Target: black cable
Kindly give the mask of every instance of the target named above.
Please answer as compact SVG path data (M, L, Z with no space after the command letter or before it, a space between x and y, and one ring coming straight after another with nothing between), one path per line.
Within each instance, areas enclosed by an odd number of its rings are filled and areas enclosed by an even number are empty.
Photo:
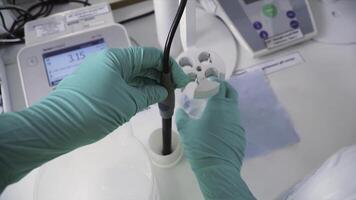
M32 15L32 14L26 10L20 7L13 5L2 5L1 7L0 5L0 10L14 10L21 15L33 16Z
M161 84L166 88L168 92L168 96L164 101L159 103L159 107L162 120L162 136L163 144L162 155L169 155L172 151L172 117L174 113L175 99L174 88L175 90L174 84L172 80L171 68L170 57L170 51L172 43L180 21L187 3L187 0L181 0L180 4L178 8L177 13L173 21L172 25L168 34L164 49L162 62L163 66L163 71L161 79Z
M35 4L34 4L29 7L28 10L28 11L32 13L33 12L37 10L39 10L34 14L34 18L37 18L43 15L44 15L44 14L46 11L46 6L47 8L46 4L48 3L44 2L40 2Z
M47 3L47 9L43 16L44 17L46 17L50 15L54 7L54 3L52 1L49 1L48 5Z
M0 12L0 18L3 25L3 29L7 32L9 33L9 30L6 24L5 18L4 17L1 11Z
M88 1L88 0L83 1L81 0L69 0L69 2L80 3L84 5L85 6L90 6L91 5Z
M2 26L4 30L8 33L11 38L6 38L10 40L8 40L4 39L9 42L7 43L16 43L23 42L23 39L21 38L17 38L16 35L15 35L11 32L10 31L6 24L5 18L4 17L1 11L0 12L0 19L3 26ZM13 40L15 39L19 39L17 41ZM3 39L2 39L2 41L5 41ZM5 42L3 42L1 42L3 43Z
M172 118L170 118L166 119L162 118L162 139L163 143L162 150L162 155L170 155L168 154L172 153Z
M167 38L165 45L163 59L163 72L166 73L170 72L171 67L170 66L169 60L170 56L170 51L173 40L180 21L184 11L185 7L187 3L187 0L182 0L180 4L176 15L173 21L173 23L169 32Z
M117 22L117 23L124 24L138 19L154 14L154 11L150 11L146 13L145 13L141 15L140 15L127 19Z
M45 17L51 14L55 5L69 3L71 2L76 3L80 3L86 6L90 6L89 0L38 0L40 1L32 5L26 10L22 8L15 5L8 5L0 6L0 12L3 10L13 10L17 12L18 16L11 25L10 28L6 25L4 17L1 12L0 21L8 35L6 38L2 38L2 43L8 39L9 43L13 43L14 39L19 39L20 42L24 42L24 27L27 22L41 17ZM13 0L12 4L16 4L15 0Z

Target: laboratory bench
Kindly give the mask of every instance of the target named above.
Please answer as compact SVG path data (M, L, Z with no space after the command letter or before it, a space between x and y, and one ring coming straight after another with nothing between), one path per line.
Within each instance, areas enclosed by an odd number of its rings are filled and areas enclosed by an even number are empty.
M303 62L276 71L267 75L268 81L279 101L288 114L300 139L299 143L269 153L255 158L245 160L242 169L242 175L253 193L258 199L270 200L276 199L282 194L305 177L313 173L329 157L343 147L356 144L356 81L355 77L356 71L356 45L335 45L322 43L312 40L303 43L261 58L254 58L242 47L236 44L232 36L221 36L217 29L225 29L224 34L227 30L223 23L211 20L212 16L206 16L200 13L198 29L199 34L198 45L213 49L225 59L227 65L235 65L237 72L260 64L292 54L296 54L302 58ZM198 191L198 187L186 160L183 158L176 173L188 173L190 178L185 180L176 176L169 181L170 172L166 170L158 173L158 176L167 176L167 180L158 184L161 188L163 184L176 184L175 189L171 194L162 192L161 199L203 199ZM24 105L19 76L16 61L16 55L22 44L1 48L7 71L12 103L15 111L22 109ZM123 24L126 28L131 38L137 45L155 47L160 48L156 33L154 16L152 14ZM19 182L9 187L0 198L2 200L29 200L33 192L33 185L37 170L35 170Z

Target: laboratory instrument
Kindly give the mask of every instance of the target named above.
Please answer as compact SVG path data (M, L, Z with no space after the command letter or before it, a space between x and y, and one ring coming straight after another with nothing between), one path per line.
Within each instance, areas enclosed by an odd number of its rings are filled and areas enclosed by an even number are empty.
M170 30L168 34L164 50L162 62L163 69L161 77L161 84L168 90L168 95L166 99L158 104L160 112L162 119L162 134L163 144L162 155L169 155L172 151L172 117L174 113L175 101L175 88L174 84L172 80L172 72L170 58L170 51L172 43L180 21L187 3L187 0L182 0L179 5L177 13L174 19Z
M196 1L189 1L189 2L183 16L180 28L180 32L182 41L182 45L184 50L178 57L178 63L182 66L185 73L189 75L193 82L189 84L182 92L191 99L201 99L208 98L216 94L219 90L219 83L210 78L215 78L223 80L230 77L229 76L225 77L226 71L224 62L216 52L206 49L196 47L197 36L196 29L196 10L197 8Z
M168 33L172 24L178 8L179 2L178 0L155 0L153 1L155 16L156 28L158 41L159 45L163 48L164 48ZM182 46L180 38L180 34L176 34L172 42L172 46L171 47L170 52L172 56L177 56L182 50Z
M219 88L219 83L212 80L213 78L224 79L229 79L235 67L236 62L232 64L228 62L228 67L223 60L228 60L219 55L216 48L209 48L209 44L203 43L197 44L200 39L197 34L197 21L196 23L198 9L201 9L197 5L197 1L193 1L188 1L180 23L180 39L181 45L176 45L176 49L182 47L183 49L177 57L178 62L182 66L184 71L192 78L193 82L188 85L183 91L190 99L196 98L198 99L202 99L210 97L216 94ZM168 27L172 17L170 13L164 11L167 10L174 10L178 0L170 0L166 1L158 0L154 0L157 24L158 40L163 41L163 36ZM236 59L238 55L234 55ZM167 19L165 21L161 18Z
M262 56L304 41L310 39L316 35L317 31L312 12L310 8L309 0L296 0L292 1L280 0L271 1L255 0L237 0L229 1L207 0L201 0L202 5L209 11L214 13L218 16L225 22L241 45L245 47L255 56Z
M218 93L220 83L213 80L216 78L221 80L225 80L225 65L223 61L217 53L210 51L204 50L197 48L192 48L182 53L178 58L179 64L183 67L183 71L192 79L192 82L187 85L183 90L183 93L190 99L202 99L210 97Z
M25 35L26 45L18 54L17 58L21 81L25 98L26 106L29 106L44 97L55 88L58 83L65 77L75 71L83 60L89 55L102 50L110 48L122 48L130 46L128 35L125 29L122 25L115 23L109 4L102 3L87 7L81 8L60 13L44 18L29 22L25 26Z

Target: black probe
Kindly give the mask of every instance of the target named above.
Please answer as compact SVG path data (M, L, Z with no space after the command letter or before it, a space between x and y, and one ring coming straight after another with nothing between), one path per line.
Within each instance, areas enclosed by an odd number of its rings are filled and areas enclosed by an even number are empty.
M166 40L163 56L162 65L163 63L163 72L161 78L161 84L167 89L168 93L167 98L163 101L159 103L159 108L162 119L162 136L163 144L162 155L169 155L172 151L172 117L174 113L175 101L175 96L174 89L175 91L174 83L172 79L171 65L170 60L170 51L171 47L174 37L182 16L188 0L181 0L180 4L178 8L177 13L174 19Z

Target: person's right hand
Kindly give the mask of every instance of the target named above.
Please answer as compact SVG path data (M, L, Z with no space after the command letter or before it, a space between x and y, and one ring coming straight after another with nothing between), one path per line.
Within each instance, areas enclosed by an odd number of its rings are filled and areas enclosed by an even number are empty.
M138 112L155 103L163 101L167 96L169 92L159 83L163 68L162 62L163 52L153 48L132 47L123 49L108 49L92 55L85 59L77 70L61 81L54 91L40 101L28 108L16 113L7 113L0 115L0 190L9 184L17 181L35 168L52 159L69 152L79 147L96 142L106 136L125 123ZM184 87L190 80L175 61L171 58L172 76L176 88Z
M245 133L240 123L237 100L238 96L237 92L226 82L222 82L219 93L213 97L209 99L206 107L202 115L199 119L191 119L184 110L179 109L176 114L177 127L181 137L184 147L185 155L189 162L198 180L200 187L205 199L223 200L228 199L254 199L247 186L241 178L240 173L242 162L244 157L245 143Z

